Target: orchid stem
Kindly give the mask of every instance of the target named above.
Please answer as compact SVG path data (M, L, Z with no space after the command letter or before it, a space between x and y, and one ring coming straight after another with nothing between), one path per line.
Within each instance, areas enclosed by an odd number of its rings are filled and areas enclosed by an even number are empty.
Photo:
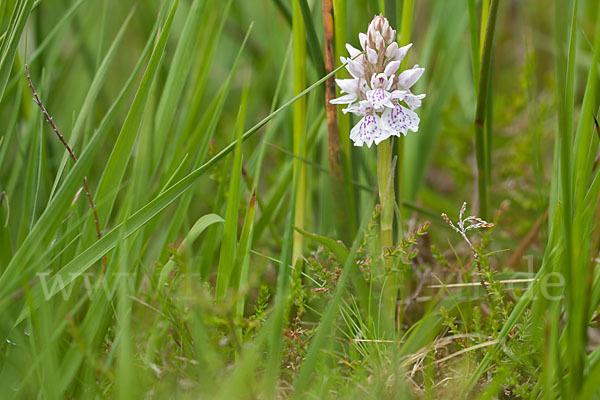
M394 332L398 286L398 279L397 275L393 270L394 266L392 257L386 257L386 249L392 248L394 244L393 223L395 203L394 194L394 169L391 160L391 156L392 144L391 140L385 140L378 145L377 150L377 170L379 193L381 209L380 220L380 237L382 250L382 254L384 261L384 273L385 277L383 291L381 321L385 336L393 336Z

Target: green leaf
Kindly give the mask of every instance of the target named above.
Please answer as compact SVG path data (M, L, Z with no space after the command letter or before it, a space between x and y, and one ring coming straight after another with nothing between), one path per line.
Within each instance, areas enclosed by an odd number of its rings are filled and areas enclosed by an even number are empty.
M27 21L32 10L33 0L19 0L16 5L11 17L11 21L1 46L0 47L0 99L2 99L15 58L17 47L19 43Z
M82 104L80 111L70 135L68 137L68 143L72 150L77 146L83 132L83 126L86 120L89 116L96 101L106 78L108 70L117 52L119 45L134 14L136 7L135 5L122 24L120 29L107 52L94 77L87 94ZM62 157L54 183L50 193L50 199L52 198L57 188L67 163L70 160L69 155L66 151ZM84 0L78 2L75 6L79 6Z
M345 263L349 253L349 250L340 242L325 236L318 235L314 233L309 232L297 227L294 227L295 230L300 233L304 236L317 242L327 247L331 251L332 251L338 260L343 264Z
M234 268L234 263L236 251L238 218L240 199L240 192L243 154L241 137L244 129L248 98L249 89L249 85L246 84L242 97L236 125L238 130L237 141L229 186L224 231L219 260L217 275L215 299L218 301L222 301L226 294L229 287Z
M224 220L219 216L215 214L207 214L196 221L177 249L177 255L181 255L182 252L187 251L187 249L199 236L203 232L211 225L224 222ZM162 269L160 275L157 287L162 288L166 282L171 272L175 266L175 262L171 259L165 265Z
M320 44L313 21L313 18L307 0L294 0L299 2L300 7L306 30L307 43L312 60L318 75L318 76L322 76L326 75L322 51L323 46Z
M294 387L293 398L303 398L303 394L305 393L319 357L326 344L331 331L338 316L340 306L342 301L342 297L346 289L346 283L350 276L357 252L366 230L370 217L369 213L365 213L364 217L358 232L354 240L353 245L346 258L341 275L337 283L334 294L321 319L316 334L312 340L307 354L301 365L300 370L294 382ZM372 198L369 209L370 209L374 203Z
M68 278L63 281L65 285L71 282L73 277L79 276L104 255L115 247L119 239L119 230L124 229L123 239L127 237L138 230L188 190L198 179L218 162L233 150L238 142L243 142L259 131L264 125L300 98L304 96L346 65L342 65L327 76L320 79L277 109L244 133L242 137L231 143L201 166L193 171L156 197L124 221L116 226L104 236L67 263L56 273ZM79 182L83 179L84 172L89 167L88 154L95 152L101 138L97 134L88 145L82 156L71 171L52 202L53 210L61 210L70 204L70 200L63 200L65 192L71 193L75 191ZM19 281L15 281L11 274L19 263L32 255L22 246L12 260L6 271L0 278L0 299L4 299L4 305L12 300L6 295L12 292ZM45 215L50 212L48 207L34 228L43 233L48 233L42 222ZM58 289L49 294L51 298L58 293L60 289ZM33 242L32 233L27 238ZM49 286L53 288L54 282L50 282ZM33 298L41 298L40 293ZM66 205L59 200L65 201Z
M99 203L103 203L103 207L98 209L98 213L101 227L106 227L117 193L114 188L120 186L138 134L152 84L165 51L167 40L179 0L172 0L170 10L167 19L161 31L153 51L147 68L142 78L140 85L106 165L95 194L95 200Z

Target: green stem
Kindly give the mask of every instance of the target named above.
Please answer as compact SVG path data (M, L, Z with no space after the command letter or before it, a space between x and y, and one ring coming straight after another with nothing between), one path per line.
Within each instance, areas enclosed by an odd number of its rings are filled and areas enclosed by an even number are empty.
M305 142L304 138L305 128L306 106L306 99L301 97L293 106L293 152L297 157L294 161L294 168L298 177L296 195L294 225L300 228L304 227L306 188L306 167L304 163L299 160L305 159ZM305 64L306 54L305 29L299 1L297 0L293 4L293 53L294 57L293 78L294 94L298 94L302 92L306 85L306 75ZM292 261L294 265L296 260L301 255L303 243L303 236L297 232L293 233L293 244Z
M398 38L397 39L399 46L403 46L409 44L411 39L412 22L414 6L414 0L405 0L402 4L402 20ZM396 140L395 153L398 157L396 171L396 196L400 210L402 211L403 190L403 171L402 171L404 160L404 140L400 139ZM398 224L398 235L403 235L402 217ZM401 64L400 69L401 70L405 69L407 64L407 58L405 57ZM402 212L399 215L402 216Z
M355 189L353 184L354 178L352 170L351 145L349 137L350 129L350 115L343 113L338 113L338 129L340 153L342 161L341 163L344 177L345 193L347 201L348 219L348 224L350 231L349 237L354 237L356 233L358 220ZM336 68L341 64L340 57L346 54L345 44L347 43L347 0L333 0L334 32L334 38L335 44L334 48L336 64ZM347 78L349 73L343 68L337 75L338 78ZM336 86L336 96L340 95L340 89Z
M411 37L412 23L414 7L414 0L404 0L402 8L402 17L400 31L400 36L398 40L400 47L410 43ZM402 61L401 69L405 67L407 62L406 58Z
M397 223L397 236L400 241L403 236L403 176L404 150L405 144L403 138L399 138L396 142L395 147L395 154L397 157L395 194L400 211ZM411 35L414 6L414 0L404 0L402 4L402 11L400 31L398 39L400 47L409 44L411 40ZM398 308L396 325L403 319L402 312L404 308L402 303L408 288L409 282L404 273L401 277L397 277L391 281L400 292L399 294L400 304ZM401 64L400 70L405 69L407 64L407 58L405 57Z
M499 0L492 0L490 9L485 38L483 43L483 47L479 85L477 96L477 104L475 120L475 137L476 155L478 171L478 191L480 210L480 214L483 219L489 219L489 187L488 174L486 166L486 142L484 126L487 109L488 94L490 74L491 59L496 18L498 9Z
M385 0L384 9L384 11L385 15L389 22L392 27L396 27L396 19L397 11L396 0Z
M476 89L479 79L479 62L480 57L479 53L480 45L480 39L478 29L478 22L477 13L476 0L468 0L469 21L470 37L471 48L472 64L474 83Z
M490 11L490 0L483 0L482 3L481 17L480 38L482 38L486 35L489 17ZM480 41L480 47L479 52L481 58L483 55L485 43L482 41Z
M585 284L582 278L585 274L578 260L579 247L574 245L573 237L579 226L574 220L573 178L573 121L575 78L575 61L577 45L577 20L578 0L570 2L566 1L557 6L556 15L557 32L557 63L563 64L563 68L557 68L557 81L565 82L557 85L558 91L559 136L560 156L559 164L560 194L560 200L564 207L563 219L564 261L563 273L566 278L566 292L567 324L565 328L566 336L569 340L568 352L565 357L569 375L567 381L567 395L574 397L581 387L586 363L585 359L587 338L587 313L584 309L585 294L581 292ZM564 48L568 43L568 53L564 54ZM566 61L566 71L563 69ZM572 17L568 21L567 16ZM575 213L576 219L579 213Z
M390 140L385 140L378 145L377 150L377 170L379 193L381 209L380 220L380 236L382 252L385 255L386 248L394 247L393 223L395 203L394 194L394 169L391 163L391 154L392 144ZM384 336L393 336L396 311L396 305L398 286L398 278L395 272L391 272L393 265L393 258L384 256L384 266L386 279L384 280L383 297L381 308L381 320Z

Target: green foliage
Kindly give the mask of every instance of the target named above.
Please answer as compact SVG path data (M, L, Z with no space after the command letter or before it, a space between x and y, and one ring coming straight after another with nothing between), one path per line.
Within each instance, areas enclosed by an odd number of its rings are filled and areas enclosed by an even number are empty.
M0 1L0 384L2 398L299 398L597 398L600 391L599 305L600 189L598 106L600 59L600 4L592 0L420 2L408 0L333 1L335 59L346 55L345 42L360 48L357 37L374 15L384 11L397 30L400 44L414 43L404 67L419 64L427 69L414 92L428 94L419 110L420 128L389 147L352 148L348 135L357 119L338 110L339 159L347 205L338 204L331 182L322 85L328 77L349 78L340 62L331 74L324 71L322 3L304 0L147 0L135 5L116 0ZM457 234L439 215L444 212L452 222L462 202L472 203L473 214L495 224ZM25 74L25 63L44 106L79 161L72 161L32 98ZM94 215L81 185L85 176L100 217L101 239L96 238ZM378 183L394 176L395 194L376 205ZM349 233L333 225L340 211L349 213ZM389 330L389 321L398 321L398 328Z

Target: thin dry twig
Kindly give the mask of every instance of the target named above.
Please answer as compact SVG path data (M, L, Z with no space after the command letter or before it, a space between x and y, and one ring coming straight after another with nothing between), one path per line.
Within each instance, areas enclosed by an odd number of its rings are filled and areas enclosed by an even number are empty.
M26 63L25 67L28 84L34 96L34 101L41 110L46 119L61 142L68 152L73 162L77 162L77 158L68 144L62 135L40 99L31 79L29 69ZM97 238L98 240L102 237L97 210L87 181L87 177L83 177L83 182L88 200L94 216ZM107 266L106 255L103 258L103 274L105 274Z

